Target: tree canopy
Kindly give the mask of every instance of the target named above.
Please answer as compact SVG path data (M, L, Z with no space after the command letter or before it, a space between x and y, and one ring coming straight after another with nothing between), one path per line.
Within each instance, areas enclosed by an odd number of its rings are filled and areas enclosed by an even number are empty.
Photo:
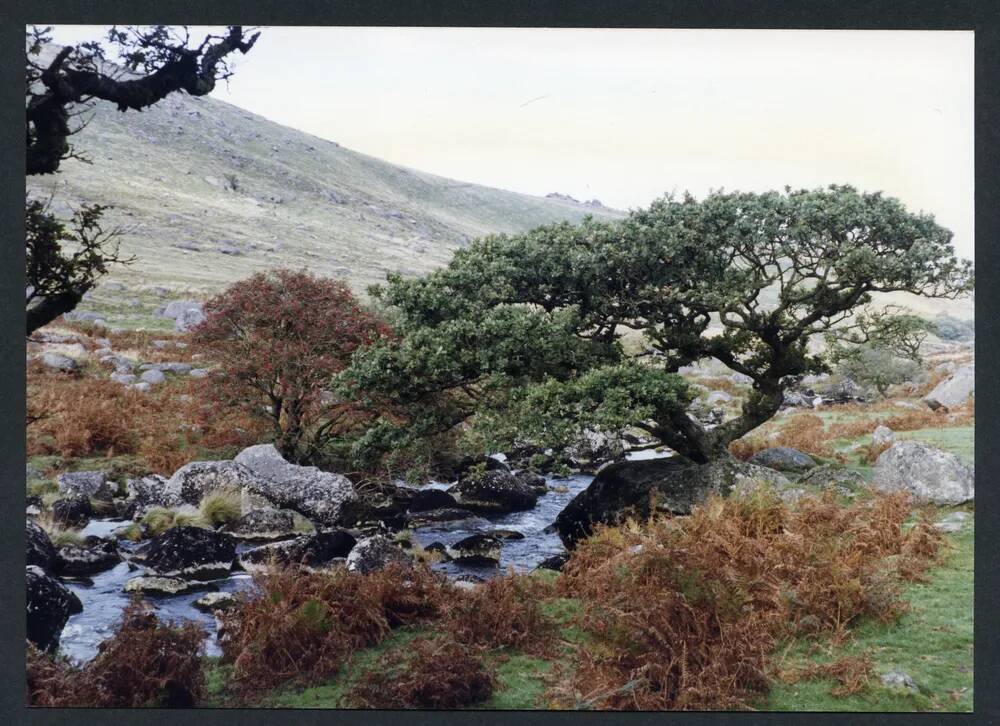
M827 359L807 346L813 336L833 335L855 346L892 330L891 315L869 311L873 293L902 291L933 297L957 297L972 288L972 265L956 258L949 233L928 215L909 213L898 200L841 185L822 189L759 193L712 193L704 199L664 197L620 220L552 224L522 234L490 236L458 251L448 267L413 281L391 276L386 287L372 290L390 309L399 338L373 347L357 356L346 378L360 388L410 405L411 425L432 414L439 427L471 420L484 446L498 448L528 434L539 445L552 445L587 427L608 432L639 428L693 461L705 463L725 454L728 444L768 420L781 406L787 378L828 370ZM714 359L753 381L740 415L710 430L686 414L692 394L677 370L704 359Z

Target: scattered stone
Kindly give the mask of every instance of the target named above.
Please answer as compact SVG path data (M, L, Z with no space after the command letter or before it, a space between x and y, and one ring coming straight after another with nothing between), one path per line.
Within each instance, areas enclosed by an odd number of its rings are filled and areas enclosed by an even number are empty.
M473 566L498 566L501 553L501 540L491 534L474 534L459 541L447 548L447 553L455 562Z
M152 539L144 554L143 565L160 576L207 580L226 576L231 569L235 555L235 539L227 534L191 526L180 526L172 528Z
M955 455L916 441L902 441L894 445L880 455L875 464L873 487L885 492L909 491L916 499L942 505L955 505L974 500L974 472Z
M123 373L115 372L110 375L110 379L122 384L131 384L135 383L137 379L135 375L131 373Z
M951 513L935 524L936 528L945 533L956 533L962 530L964 524L970 517L969 513L960 511Z
M960 367L952 376L938 384L923 400L933 410L940 408L952 408L966 404L975 393L975 371L974 364Z
M293 465L285 460L273 445L268 444L249 447L238 454L234 461L250 470L256 477L245 485L250 489L280 507L294 510L314 521L326 526L349 524L356 517L359 498L352 482L343 475L322 471L315 467Z
M320 569L329 564L347 557L357 543L356 539L346 530L333 530L310 535L302 536L292 540L260 546L241 554L238 559L242 567L248 571L259 570L272 561L280 565L300 565L308 569Z
M759 466L763 466L783 472L801 473L817 466L816 461L806 454L796 449L788 447L775 447L760 451L751 456L748 462Z
M26 566L26 596L27 638L41 650L53 653L57 651L61 633L70 615L82 612L83 606L78 597L57 580L47 574L39 566L30 565Z
M200 379L207 378L209 374L209 370L200 368L192 368L188 373L191 377Z
M41 360L44 365L51 368L68 372L76 370L79 366L76 360L67 356L49 352L41 354Z
M891 671L881 675L881 681L887 688L902 689L912 692L918 692L918 686L911 676L903 672L897 671Z
M351 550L347 557L347 569L353 571L365 574L381 569L391 563L407 564L413 562L394 542L384 535L374 535L359 541Z
M151 346L156 349L163 349L171 345L171 341L165 340L159 339L161 340L154 340L150 342Z
M844 496L853 497L859 491L867 486L864 477L858 472L841 466L831 465L822 465L809 470L798 478L797 484L814 487L823 490L831 489Z
M140 376L141 381L152 385L156 385L165 382L166 378L164 373L162 371L154 369L144 371Z
M880 424L874 431L872 435L872 444L877 447L885 445L892 445L895 441L895 436L893 431L888 427Z

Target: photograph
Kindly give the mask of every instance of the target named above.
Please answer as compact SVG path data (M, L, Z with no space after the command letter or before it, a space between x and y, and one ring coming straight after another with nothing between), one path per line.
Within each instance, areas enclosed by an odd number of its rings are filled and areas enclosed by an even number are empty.
M567 711L972 712L974 703L976 30L332 25L95 25L43 23L25 25L25 367L25 487L26 707L33 709L270 709ZM20 453L11 457L18 535Z

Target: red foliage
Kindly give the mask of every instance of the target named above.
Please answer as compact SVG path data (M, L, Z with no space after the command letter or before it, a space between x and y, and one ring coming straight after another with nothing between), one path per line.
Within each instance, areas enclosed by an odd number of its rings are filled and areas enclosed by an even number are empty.
M390 333L388 326L373 312L362 307L343 282L315 277L305 271L280 270L267 274L260 273L236 283L204 305L206 320L193 330L193 340L219 364L211 389L220 404L235 404L254 416L266 418L272 427L278 447L285 456L300 460L309 458L325 439L357 424L359 413L352 402L332 400L323 394L334 375L344 369L356 349Z

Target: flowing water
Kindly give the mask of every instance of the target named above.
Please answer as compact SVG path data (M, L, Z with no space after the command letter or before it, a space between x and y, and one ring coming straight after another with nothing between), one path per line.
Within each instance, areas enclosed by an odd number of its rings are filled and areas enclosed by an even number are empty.
M453 578L464 576L477 579L494 575L511 567L518 571L529 571L543 560L565 550L550 526L558 514L574 496L588 486L594 477L582 474L564 478L552 477L546 479L551 490L539 497L537 505L531 510L489 517L442 523L414 529L414 537L422 546L437 541L449 546L468 535L500 529L511 530L524 534L524 539L506 539L502 544L500 567L482 568L440 562L433 566ZM111 634L131 596L122 590L129 579L143 574L139 567L123 561L113 568L86 578L66 579L65 583L81 600L84 611L71 617L63 631L60 643L61 652L80 663L89 660L97 654L98 645ZM208 655L220 654L216 639L218 624L213 615L199 611L192 605L207 589L176 596L145 596L162 620L174 622L193 621L203 626L209 634L205 644ZM251 577L243 572L235 572L229 577L209 583L208 589L224 592L236 592L253 586ZM80 532L84 536L92 535L106 537L127 522L114 520L93 520ZM122 540L119 545L125 554L137 545ZM445 489L449 484L430 483L426 487ZM250 549L252 545L239 544L238 551Z

